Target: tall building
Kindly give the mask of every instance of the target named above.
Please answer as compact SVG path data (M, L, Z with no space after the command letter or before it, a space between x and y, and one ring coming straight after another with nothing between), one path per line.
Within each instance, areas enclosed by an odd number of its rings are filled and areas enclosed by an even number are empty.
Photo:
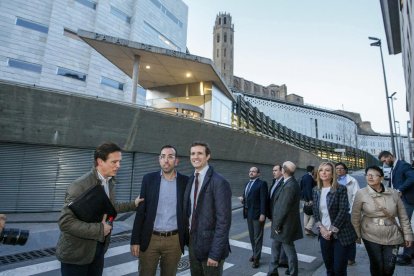
M234 52L234 27L232 23L232 16L228 13L219 13L216 17L213 34L213 59L214 63L220 72L222 77L230 88L233 86L233 82L234 58L233 60Z
M78 29L100 33L148 44L181 52L186 52L188 6L181 0L103 0L16 0L14 1L0 1L0 79L73 92L125 102L131 102L132 96L132 79L76 36ZM137 103L145 104L145 90L138 88L138 98Z

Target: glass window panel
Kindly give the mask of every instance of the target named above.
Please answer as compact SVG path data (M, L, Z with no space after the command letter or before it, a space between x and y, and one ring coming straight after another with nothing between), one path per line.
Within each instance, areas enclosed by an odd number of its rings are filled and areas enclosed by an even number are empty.
M77 2L85 6L95 10L96 8L96 2L87 0L74 0Z
M128 23L130 23L131 17L127 15L127 14L116 8L112 6L111 7L111 13L120 19Z
M86 74L75 71L68 69L60 67L59 67L57 71L57 75L61 75L62 76L68 77L82 81L86 81Z
M124 84L119 82L105 77L101 77L101 84L123 91Z
M38 73L41 73L42 67L41 65L27 62L25 61L8 58L8 65L11 67L17 68Z
M37 31L44 33L48 33L48 27L38 23L24 19L21 18L17 18L16 21L16 25L20 26Z

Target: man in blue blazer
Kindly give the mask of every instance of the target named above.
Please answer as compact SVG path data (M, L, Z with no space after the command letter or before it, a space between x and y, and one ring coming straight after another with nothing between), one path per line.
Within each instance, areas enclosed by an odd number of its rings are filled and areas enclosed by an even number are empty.
M161 148L159 159L161 170L144 175L142 183L140 197L144 198L144 202L140 204L137 210L131 237L131 254L139 258L139 274L151 276L156 274L156 269L160 261L161 275L171 276L176 275L178 263L184 250L185 238L185 231L183 209L184 194L188 181L188 177L177 172L175 168L178 164L177 150L172 145L166 145Z
M414 209L414 171L409 163L402 160L399 160L392 155L389 151L382 151L379 155L379 160L383 163L387 165L392 168L389 186L399 191L401 197L405 207L408 217L411 223L411 219ZM407 248L405 247L402 255L399 255L397 259L397 264L402 265L407 265L411 264L411 259L414 258L414 248L412 247Z
M190 154L190 161L195 170L194 175L190 177L185 193L184 200L184 211L188 219L186 219L186 227L189 231L188 240L190 265L191 275L203 276L222 275L224 260L230 253L229 234L231 223L231 190L229 182L216 172L208 163L211 152L208 144L201 142L195 142L191 145Z
M251 167L249 171L249 181L245 185L243 196L240 199L243 206L243 216L247 221L250 240L253 252L252 256L249 260L252 264L252 268L258 268L261 255L263 238L263 232L267 209L268 199L268 190L267 183L259 178L260 174L260 169L256 167Z

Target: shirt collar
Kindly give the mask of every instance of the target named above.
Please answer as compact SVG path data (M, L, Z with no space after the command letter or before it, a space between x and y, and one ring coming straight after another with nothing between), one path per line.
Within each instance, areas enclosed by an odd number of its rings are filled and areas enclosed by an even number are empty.
M209 165L207 165L200 171L199 172L199 177L204 177L204 176L207 172L209 168ZM197 172L194 172L194 177L196 173Z
M102 182L109 182L109 180L113 177L107 177L106 179L103 175L102 177L101 173L97 170L96 169L98 177Z

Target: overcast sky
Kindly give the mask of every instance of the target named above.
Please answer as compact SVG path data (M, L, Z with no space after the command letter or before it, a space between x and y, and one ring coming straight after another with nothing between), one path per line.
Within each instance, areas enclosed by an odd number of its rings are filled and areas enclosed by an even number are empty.
M285 0L183 0L189 7L187 43L190 53L212 59L212 35L216 15L220 12L226 12L231 14L235 30L234 41L234 75L244 78L265 86L272 84L286 84L289 92L303 96L305 103L333 109L342 109L360 113L363 121L371 121L374 132L389 133L384 82L379 48L370 46L369 36L374 36L382 39L385 67L389 93L398 92L394 103L396 120L401 122L401 133L406 135L406 122L409 117L405 110L406 96L401 54L393 56L389 55L387 46L379 0L349 0L345 1L299 0L295 1Z

